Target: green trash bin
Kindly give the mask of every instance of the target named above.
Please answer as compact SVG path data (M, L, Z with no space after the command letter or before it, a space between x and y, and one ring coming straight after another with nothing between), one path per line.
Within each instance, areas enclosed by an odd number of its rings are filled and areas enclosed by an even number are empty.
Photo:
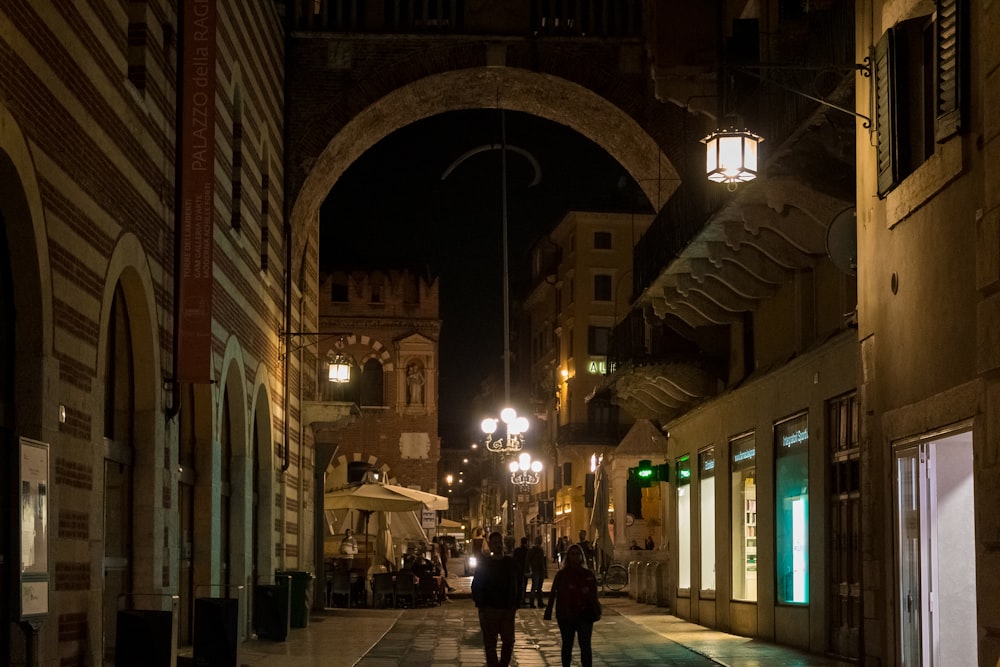
M290 627L295 628L306 628L308 623L311 605L312 583L315 577L312 572L304 571L285 570L275 572L278 577L285 576L289 577L290 587Z

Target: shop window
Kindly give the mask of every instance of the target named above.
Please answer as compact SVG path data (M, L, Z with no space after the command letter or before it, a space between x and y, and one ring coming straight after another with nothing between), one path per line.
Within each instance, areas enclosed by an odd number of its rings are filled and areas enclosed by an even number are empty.
M699 480L699 516L701 569L701 591L714 591L716 587L716 576L715 559L716 553L715 524L715 447L710 447L699 452L698 458Z
M774 429L775 473L775 513L777 602L788 604L809 604L809 501L808 448L809 442L808 415L803 414L776 424Z
M678 539L678 589L689 591L691 587L691 515L690 456L684 456L676 462L677 478L677 517Z
M757 549L757 511L755 434L751 432L731 439L729 444L731 473L732 555L732 596L733 600L757 601L757 574L758 570Z

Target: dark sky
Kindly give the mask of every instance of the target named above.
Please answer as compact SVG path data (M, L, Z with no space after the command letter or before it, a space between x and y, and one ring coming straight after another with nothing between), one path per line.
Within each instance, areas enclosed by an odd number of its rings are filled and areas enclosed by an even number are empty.
M467 446L465 434L478 430L478 417L469 411L470 398L478 392L480 382L493 368L502 369L503 335L502 280L501 150L482 150L455 164L461 157L476 148L501 143L501 111L495 110L449 112L404 127L377 144L352 165L330 191L321 214L320 269L346 264L416 263L427 266L432 275L440 277L442 331L440 345L440 431L446 447ZM528 114L504 112L506 128L509 249L512 300L527 274L527 249L552 228L568 210L645 210L645 200L621 167L602 149L569 128ZM531 162L514 149L524 149L534 156L541 170L541 183L529 187L535 173ZM444 181L441 177L450 166L455 166Z

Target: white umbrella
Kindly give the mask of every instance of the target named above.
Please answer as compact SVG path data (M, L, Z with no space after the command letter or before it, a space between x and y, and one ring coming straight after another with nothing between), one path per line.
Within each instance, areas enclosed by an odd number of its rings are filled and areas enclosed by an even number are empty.
M447 509L448 503L447 498L429 493L387 484L362 482L349 485L345 487L329 491L324 494L324 510L354 509L364 512L365 522L364 534L368 535L368 523L371 512L420 512L426 506L432 509ZM366 551L366 570L370 563L370 556Z
M357 484L324 493L324 509L354 509L366 511L388 511L392 512L421 510L424 504L422 500L398 492L381 484Z
M390 518L391 514L386 512L377 512L377 531L375 549L376 558L375 563L376 566L385 565L386 562L395 567L396 558L391 529L390 528Z

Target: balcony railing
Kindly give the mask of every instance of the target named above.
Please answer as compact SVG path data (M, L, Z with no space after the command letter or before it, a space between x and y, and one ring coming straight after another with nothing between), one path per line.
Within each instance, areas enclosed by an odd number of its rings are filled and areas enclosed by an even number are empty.
M704 227L714 212L722 206L728 194L726 190L702 177L692 176L683 182L637 243L633 252L633 293L638 295L651 285L669 263L673 261Z
M621 37L639 37L642 30L642 2L638 0L512 0L479 4L470 12L466 0L290 0L288 6L290 30L318 32L400 34L426 33L439 34L484 34L518 36Z

